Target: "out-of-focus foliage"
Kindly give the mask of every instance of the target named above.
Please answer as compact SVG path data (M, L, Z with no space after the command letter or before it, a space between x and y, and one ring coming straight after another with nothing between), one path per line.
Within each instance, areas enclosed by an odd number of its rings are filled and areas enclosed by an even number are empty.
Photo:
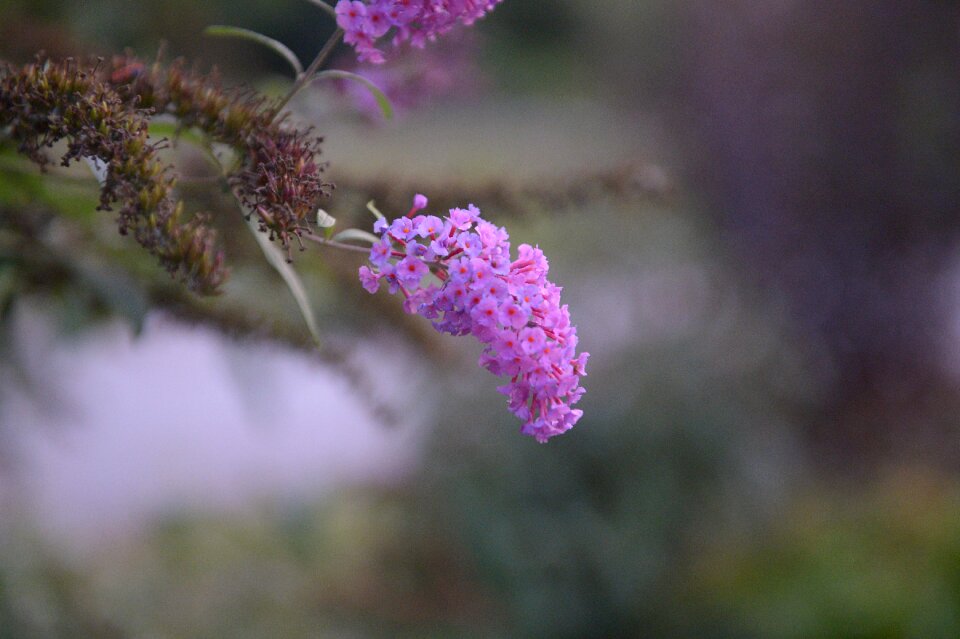
M843 491L821 486L794 500L763 534L722 534L709 541L707 552L693 560L691 586L710 609L741 636L788 639L805 637L883 639L898 637L948 638L960 636L960 486L956 480L918 468L889 473L873 485Z
M321 506L268 507L253 517L181 517L161 524L122 553L113 550L85 567L92 604L79 612L52 606L47 615L109 620L127 636L145 634L206 636L314 636L317 631L332 636L516 636L597 637L641 635L710 636L712 619L688 615L686 565L709 529L716 529L732 511L743 516L783 490L784 468L759 468L740 451L757 450L776 458L782 434L774 405L757 406L755 393L767 369L791 357L775 313L728 302L739 293L702 238L707 224L668 207L597 201L589 219L577 216L578 208L559 209L531 206L526 217L510 226L517 241L535 238L553 249L552 272L564 283L585 343L602 355L588 377L591 393L583 399L590 421L546 446L518 446L517 425L466 349L455 357L464 364L436 382L435 402L444 397L425 467L400 490L371 489L349 493ZM785 402L802 403L803 374L795 370L781 389L767 389ZM680 324L671 310L642 303L665 295L685 313ZM628 248L636 249L630 269L616 269ZM584 283L606 278L609 288L591 288ZM749 341L737 329L752 322ZM725 355L734 349L742 355L734 362Z
M266 3L255 0L196 2L181 0L132 4L110 0L79 3L71 0L6 0L0 7L0 35L4 36L3 57L20 62L29 60L42 48L51 56L100 54L110 56L130 47L139 55L150 57L164 43L172 56L185 56L205 67L215 63L232 73L242 74L248 80L266 73L289 74L284 62L265 55L256 45L213 40L200 37L203 30L211 24L228 24L253 29L291 46L301 59L311 59L334 27L320 10L303 0L284 0Z
M783 517L761 536L732 533L691 516L710 495L709 482L698 481L700 498L690 499L674 475L651 482L658 490L634 490L618 503L586 496L584 489L537 490L550 466L565 467L568 484L588 473L602 482L612 474L584 464L541 464L526 456L524 467L508 464L486 474L481 464L470 464L461 480L448 477L446 489L349 492L319 507L268 507L245 517L178 517L158 524L150 534L109 552L80 569L22 537L8 534L0 553L0 634L3 638L95 636L378 637L598 637L631 636L866 639L955 637L960 623L960 533L955 522L960 488L954 481L911 471L851 491L821 490L786 504ZM687 459L658 463L654 444L636 484ZM700 543L670 534L680 526L694 533ZM676 441L668 436L660 445L676 451ZM621 476L612 488L632 488Z
M955 196L956 76L950 73L956 22L938 18L952 3L819 3L508 0L479 28L493 38L484 66L499 87L498 103L476 96L466 112L428 111L377 137L328 118L318 94L300 95L298 115L322 123L337 189L330 211L344 226L370 224L363 205L373 196L384 211L400 211L422 187L437 208L474 201L516 240L543 247L591 358L580 425L544 447L524 440L469 346L438 337L386 296L367 296L354 281L361 257L315 252L295 260L316 306L320 330L357 337L382 329L408 336L436 370L432 394L418 401L437 407L421 469L396 486L365 486L315 502L276 499L250 514L175 514L109 551L73 561L34 540L32 531L0 529L0 639L63 636L316 637L614 637L922 639L960 636L960 484L956 475L929 469L956 457L957 379L936 363L947 357L920 336L935 334L951 345L951 262ZM7 147L0 156L0 313L25 296L41 300L70 328L113 314L139 325L150 308L236 332L308 343L294 306L245 232L235 233L236 211L185 143L172 154L187 175L182 195L199 209L212 211L235 270L225 296L213 304L186 297L93 211L97 189L89 176L59 172L40 178ZM163 36L174 54L198 55L264 87L284 69L245 44L204 42L196 36L210 23L257 28L309 60L323 39L323 16L306 2L235 1L130 3L8 0L0 9L0 55L26 61L42 40L53 53L111 53L127 44L149 57ZM614 142L642 139L651 168L605 181ZM909 470L877 472L878 449ZM598 141L608 120L618 123L617 140ZM606 101L627 105L629 115L617 121Z

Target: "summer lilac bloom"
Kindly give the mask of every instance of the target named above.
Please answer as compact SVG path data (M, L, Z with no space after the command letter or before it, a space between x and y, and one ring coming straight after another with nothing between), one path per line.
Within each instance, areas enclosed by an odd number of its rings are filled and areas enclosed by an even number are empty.
M336 6L338 26L345 31L344 41L354 46L360 60L379 64L385 60L383 53L375 43L392 29L394 34L392 41L395 47L408 41L414 46L422 48L427 41L432 41L459 24L470 26L503 0L371 0L365 3L354 0L339 0Z
M560 288L547 280L548 262L540 249L523 243L519 248L519 259L511 261L509 237L506 230L482 219L479 209L471 205L466 209L454 208L443 218L414 214L427 207L427 198L418 194L409 213L391 222L379 221L375 229L382 237L371 249L370 260L373 267L361 266L359 274L364 289L375 293L384 279L391 293L399 290L404 296L404 310L430 318L438 331L455 335L473 334L485 347L478 363L495 375L510 377L509 382L497 389L509 398L508 407L523 421L521 432L543 442L570 429L579 419L583 411L571 408L584 393L579 377L584 376L588 353L575 353L578 341L576 329L570 322L568 307L560 304Z

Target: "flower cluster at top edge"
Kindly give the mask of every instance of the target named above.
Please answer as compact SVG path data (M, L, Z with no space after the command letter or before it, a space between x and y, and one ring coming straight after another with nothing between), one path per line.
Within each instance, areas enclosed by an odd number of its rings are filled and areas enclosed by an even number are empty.
M366 2L355 0L338 0L335 10L339 27L345 31L345 42L354 46L360 60L378 64L385 61L384 52L377 47L377 42L393 30L393 46L408 42L417 47L423 47L426 43L447 32L458 24L470 25L490 11L503 0L373 0Z

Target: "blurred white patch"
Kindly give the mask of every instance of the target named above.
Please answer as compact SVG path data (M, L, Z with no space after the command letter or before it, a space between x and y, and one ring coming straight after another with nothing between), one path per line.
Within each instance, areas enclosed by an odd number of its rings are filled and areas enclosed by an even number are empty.
M0 430L11 433L17 465L14 477L1 480L17 511L31 517L55 540L83 546L134 531L155 515L178 510L235 509L266 498L310 498L348 483L393 481L414 466L426 416L411 409L425 376L407 352L398 346L363 347L375 350L376 369L365 351L354 364L362 374L372 373L373 389L381 402L395 403L402 420L391 427L379 422L369 400L337 370L278 347L235 343L210 330L184 326L161 316L151 317L142 336L136 339L124 325L115 323L70 340L58 340L45 315L34 310L22 314L17 327L19 355L30 362L28 375L42 381L45 400L4 390L0 407Z

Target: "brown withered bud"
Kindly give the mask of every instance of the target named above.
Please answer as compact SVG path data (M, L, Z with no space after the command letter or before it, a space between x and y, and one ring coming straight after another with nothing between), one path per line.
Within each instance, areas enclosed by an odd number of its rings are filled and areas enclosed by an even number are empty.
M61 160L64 166L79 158L87 158L102 163L104 169L99 208L105 210L118 206L118 223L121 234L130 234L159 260L172 275L199 293L214 294L226 277L222 255L215 249L215 233L204 225L202 216L184 217L182 206L171 195L175 181L156 156L157 147L149 141L147 131L149 112L137 107L136 100L127 99L101 78L97 64L85 65L69 59L61 62L38 61L19 69L0 64L0 132L16 142L20 151L44 168L50 161L43 151L61 140L67 140L68 148Z
M182 128L194 127L205 133L211 140L229 145L237 151L243 162L228 178L250 213L258 216L260 230L279 240L289 252L291 240L308 230L321 198L328 195L332 186L322 180L323 164L317 162L322 138L313 135L311 130L296 130L286 126L282 119L277 119L273 103L248 90L224 90L215 74L204 75L188 71L181 60L165 66L158 62L146 65L135 58L126 55L114 57L111 67L103 72L120 95L144 108L174 116Z
M231 179L246 206L257 213L261 231L268 232L272 239L276 236L288 250L291 236L299 238L300 231L308 230L306 222L316 214L319 197L326 194L325 185L320 179L320 168L314 160L319 150L320 139L309 137L309 133L294 132L279 132L273 137L258 137L251 139L247 151L247 163Z

